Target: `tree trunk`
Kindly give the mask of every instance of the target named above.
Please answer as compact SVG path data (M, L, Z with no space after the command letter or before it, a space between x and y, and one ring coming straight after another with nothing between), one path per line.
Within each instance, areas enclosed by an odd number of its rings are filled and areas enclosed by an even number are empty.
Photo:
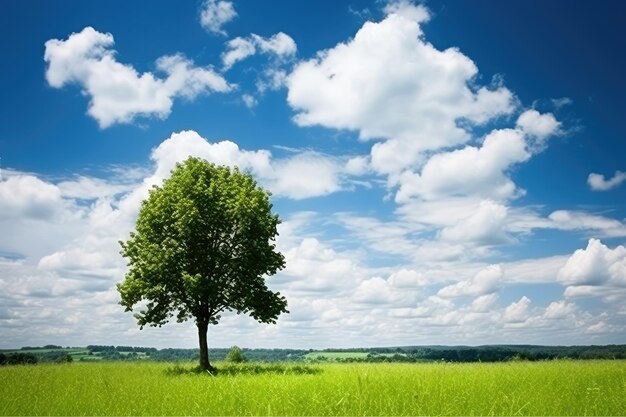
M199 339L200 355L200 368L204 371L214 374L216 373L216 369L210 364L208 354L207 334L208 328L208 323L198 321L197 323Z

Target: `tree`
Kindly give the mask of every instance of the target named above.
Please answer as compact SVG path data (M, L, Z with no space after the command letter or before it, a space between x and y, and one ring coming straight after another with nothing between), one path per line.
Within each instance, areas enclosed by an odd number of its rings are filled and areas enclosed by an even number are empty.
M226 360L228 362L239 363L246 362L247 360L243 354L241 349L237 346L232 346L229 351L227 355Z
M248 314L261 323L275 323L281 313L288 313L286 298L267 289L264 277L274 274L285 266L284 257L275 247L279 217L273 213L268 193L258 186L251 175L227 167L213 165L204 160L191 157L182 163L178 163L161 187L154 186L148 198L142 203L136 224L136 231L131 233L128 241L120 243L122 247L121 254L128 259L129 268L124 281L116 286L121 295L121 304L130 312L139 302L146 305L134 315L141 329L146 325L161 327L175 315L178 323L194 318L198 331L201 369L216 372L209 362L207 339L208 324L217 324L225 311Z

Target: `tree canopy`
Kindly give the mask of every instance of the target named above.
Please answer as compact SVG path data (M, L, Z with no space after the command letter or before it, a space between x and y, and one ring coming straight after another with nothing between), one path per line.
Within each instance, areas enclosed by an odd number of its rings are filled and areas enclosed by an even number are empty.
M161 187L155 186L141 206L135 229L127 242L121 242L121 254L128 259L129 268L124 281L118 284L122 304L128 312L141 305L135 316L139 325L161 326L175 316L178 323L193 318L198 328L200 347L200 364L203 369L214 371L209 361L206 339L208 324L217 324L225 311L248 314L261 323L275 323L281 313L288 312L286 299L266 286L265 277L274 274L285 266L284 256L276 249L277 226L280 222L279 216L273 212L268 192L259 187L251 175L229 167L217 166L199 158L191 157L184 162L179 163Z

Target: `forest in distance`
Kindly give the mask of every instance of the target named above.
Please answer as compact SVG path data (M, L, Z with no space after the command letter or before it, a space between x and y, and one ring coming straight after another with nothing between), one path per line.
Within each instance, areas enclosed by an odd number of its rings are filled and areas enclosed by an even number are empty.
M405 363L442 361L447 362L502 362L516 360L526 360L530 361L564 359L590 360L595 359L626 359L626 345L554 346L524 345L444 346L430 346L376 347L371 348L325 349L321 350L307 349L282 349L242 348L241 352L247 361L256 362L370 362L375 363L400 362ZM197 360L199 356L199 349L168 348L158 349L151 347L100 345L89 345L85 347L64 347L57 345L46 345L41 347L26 346L19 349L0 350L0 364L4 365L26 363L88 361L127 361L140 360L163 361L186 361ZM230 348L213 348L209 350L210 360L222 361L226 359Z

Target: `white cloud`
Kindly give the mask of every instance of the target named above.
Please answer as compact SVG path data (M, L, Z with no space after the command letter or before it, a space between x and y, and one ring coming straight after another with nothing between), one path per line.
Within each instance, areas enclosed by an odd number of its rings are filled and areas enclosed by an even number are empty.
M535 259L526 259L514 262L510 262L505 265L505 271L504 280L508 283L530 283L534 284L553 283L561 267L564 265L568 258L567 256L554 256Z
M626 181L626 172L616 171L611 179L606 179L603 175L595 173L591 173L588 177L588 184L593 191L606 191L610 190L619 186Z
M88 250L92 248L79 247L59 251L41 258L38 264L39 269L61 272L64 277L93 277L102 278L108 281L108 286L110 286L112 277L121 276L123 273L125 263L117 257L112 257L110 252L103 250ZM97 249L110 247L112 242L107 242L107 245L98 245Z
M57 186L63 197L67 198L82 199L90 200L99 198L112 197L118 194L127 192L132 190L137 185L132 183L122 184L113 183L102 179L83 176L78 176L77 178L60 182Z
M383 304L391 302L392 298L391 290L386 280L380 277L374 277L360 283L355 292L353 298L357 302L368 304Z
M568 284L579 286L587 286L602 285L608 282L624 286L626 286L626 248L620 245L614 249L610 249L597 239L590 239L586 248L576 250L559 271L558 275L558 279Z
M507 171L512 165L526 161L530 158L531 154L527 151L523 134L519 130L504 129L494 131L486 136L481 147L468 146L458 150L436 154L427 161L419 174L407 171L400 178L401 186L396 197L397 202L403 202L415 196L428 200L449 196L464 196L475 195L488 198L501 199L510 198L521 192L507 175Z
M414 270L410 270L403 268L391 274L387 280L392 287L397 288L406 288L404 289L423 287L427 285L428 281L423 274L418 272Z
M544 142L547 138L560 132L561 123L557 121L553 114L550 113L542 114L532 108L522 113L517 120L517 127L521 129L525 134L537 140L537 145L542 146Z
M485 313L490 312L496 301L499 296L495 293L488 294L482 295L473 300L470 307L472 311L480 313Z
M237 37L227 42L227 51L223 52L221 57L224 70L228 70L230 68L236 63L256 53L256 48L254 44L251 40L240 37Z
M574 312L576 308L574 304L562 300L553 302L547 307L544 313L543 318L548 319L562 319Z
M504 87L489 89L485 87L474 88L477 69L474 63L457 49L451 48L441 51L425 41L420 25L430 15L423 6L414 6L406 2L397 2L387 7L390 14L380 23L367 22L350 41L318 53L316 58L299 63L288 78L288 103L298 112L294 120L301 126L319 125L331 128L357 130L361 139L384 139L372 148L372 166L380 172L398 172L416 162L421 152L464 143L472 136L457 122L462 119L474 124L483 123L499 115L512 113L515 105L512 93Z
M274 170L272 176L268 180L268 186L272 192L278 195L285 195L295 199L300 199L331 194L342 189L342 185L340 180L341 166L338 162L331 158L312 152L305 152L297 155L291 158L277 162L274 166Z
M357 282L365 276L366 272L351 259L338 253L315 238L308 237L303 239L294 246L284 252L287 267L276 278L278 283L289 291L301 293L325 293L334 296L341 296L342 292L354 288Z
M297 51L297 46L294 40L288 35L282 32L280 32L268 38L253 34L246 38L238 37L230 40L226 43L227 49L221 56L224 71L229 69L235 64L259 52L270 56L280 60L284 60L294 56Z
M557 109L573 104L573 100L571 98L565 97L560 97L562 98L558 98L552 99L550 100L553 106Z
M250 170L274 195L297 199L301 199L325 195L342 190L343 172L342 163L335 158L312 152L300 152L288 158L274 160L268 150L249 151L241 150L234 142L226 141L211 143L193 131L185 131L174 134L155 149L153 153L153 159L158 161L157 174L159 178L165 178L176 163L182 161L191 155L201 157L211 162L233 166L238 166L243 169Z
M563 230L590 230L603 235L611 237L622 236L626 236L626 224L617 220L578 211L558 210L549 215L550 222L547 227Z
M101 128L106 128L115 123L130 123L137 117L155 116L161 118L167 117L171 111L174 98L181 97L190 100L203 93L230 91L233 87L210 67L198 67L190 60L181 55L163 56L156 61L157 70L165 74L165 78L158 78L150 72L140 74L131 66L118 62L115 56L113 36L109 33L101 33L89 26L78 33L72 33L66 40L52 39L45 43L44 59L48 65L46 72L46 78L50 86L57 88L70 84L78 84L90 99L87 113L97 120Z
M61 190L55 185L45 182L34 176L21 174L10 176L6 181L0 181L0 219L7 219L19 217L24 217L37 220L44 220L53 218L61 212L65 203L62 197Z
M369 170L370 166L369 162L369 158L365 156L356 156L349 159L346 164L345 169L346 173L353 175L362 175L366 174Z
M430 13L424 6L420 5L416 5L411 2L407 0L399 0L395 1L390 1L383 9L386 15L390 15L394 14L406 17L407 19L412 20L418 22L427 22L430 18Z
M586 332L589 333L602 333L606 331L608 327L605 322L601 321L587 327Z
M468 216L462 219L454 225L441 229L439 236L443 241L462 242L472 242L485 245L491 245L509 242L512 240L506 236L505 229L507 222L507 207L489 200L481 201L479 208L476 211L470 212Z
M442 288L437 294L438 296L446 298L464 296L479 296L491 293L497 290L500 285L500 282L503 276L503 271L500 265L490 265L479 272L470 280L458 282L458 283Z
M256 87L259 93L263 93L267 91L274 91L279 89L285 86L287 82L287 74L285 70L274 68L267 68L262 72L262 76L257 79L256 83Z
M518 301L512 303L505 309L503 317L504 322L509 323L520 323L526 321L529 317L529 311L528 311L531 301L528 297L524 296Z
M253 151L241 150L237 144L228 140L212 143L200 136L197 132L189 130L174 133L153 150L151 159L156 162L155 176L162 180L169 175L170 171L174 168L177 162L182 162L190 156L200 157L210 162L222 165L237 166L244 170L249 169L262 176L270 174L271 170L271 153L265 150Z
M203 4L200 15L200 22L203 28L210 32L223 35L227 33L221 27L238 16L232 1L228 1L206 0Z
M297 50L297 46L294 40L288 35L282 32L280 32L268 38L265 38L256 34L252 34L251 37L256 45L262 53L274 55L281 58L290 57L296 54Z
M253 96L248 94L244 94L243 96L242 94L242 99L247 108L251 109L255 107L258 103L257 99Z
M404 255L416 253L418 247L417 243L410 238L410 234L414 231L406 224L398 222L384 222L372 217L367 217L344 213L336 216L343 227L355 235L359 242L367 245L369 249L379 252L396 255Z

